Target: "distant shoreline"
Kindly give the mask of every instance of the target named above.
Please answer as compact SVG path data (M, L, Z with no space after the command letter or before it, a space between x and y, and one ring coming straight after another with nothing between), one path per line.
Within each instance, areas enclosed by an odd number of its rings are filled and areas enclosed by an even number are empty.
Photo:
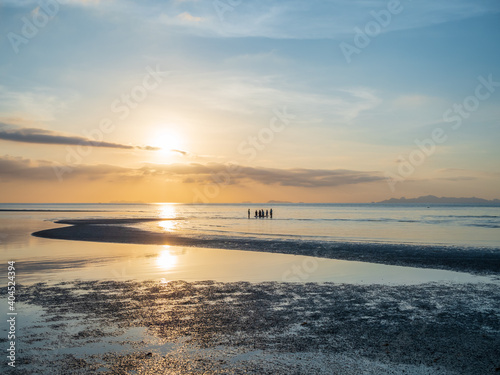
M105 210L69 210L41 209L0 209L0 212L108 212Z
M441 205L461 205L496 206L500 206L500 200L498 199L489 200L475 197L462 197L458 198L454 197L439 197L431 195L426 196L421 196L417 198L407 198L403 197L398 199L394 198L378 202L376 204L418 204Z
M475 202L449 202L443 201L437 202L429 202L417 201L414 199L392 199L384 201L366 203L334 203L330 202L322 203L306 203L302 202L298 203L289 202L269 203L202 203L198 204L188 203L163 203L170 204L192 206L228 206L232 205L244 207L248 207L265 208L275 206L302 206L306 207L317 206L365 206L376 207L381 205L385 205L407 207L420 207L424 206L435 207L447 207L452 206L461 207L479 207L477 208L491 207L500 208L500 202L492 201L488 201L483 203ZM20 206L29 206L26 208L0 208L1 212L110 212L114 206L145 206L162 205L159 203L127 204L109 203L78 203L62 204L42 203L28 204L30 203L4 204L0 203L0 207L3 205ZM35 206L62 206L65 205L77 205L83 208L66 209L53 207L49 208L39 208ZM101 206L101 208L85 208L85 206Z

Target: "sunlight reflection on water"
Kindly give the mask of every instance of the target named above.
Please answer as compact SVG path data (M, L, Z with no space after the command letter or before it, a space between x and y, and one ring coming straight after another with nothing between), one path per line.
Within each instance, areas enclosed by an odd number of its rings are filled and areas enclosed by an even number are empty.
M39 212L7 212L0 215L0 257L4 261L15 260L19 266L19 282L25 284L40 282L59 282L65 280L165 280L182 280L189 281L212 280L224 282L242 281L257 282L271 281L286 282L326 282L375 284L415 284L427 282L493 282L491 278L441 270L421 269L358 262L340 261L285 254L245 251L173 246L100 243L81 241L63 241L30 236L32 232L46 228L60 227L52 222L59 218L82 217L82 212L69 213ZM245 219L219 220L219 222L235 222L240 225L281 225L280 220L270 221L249 220ZM163 205L165 215L189 217L189 212L183 211L181 206ZM187 232L190 228L188 219L165 220L161 222L174 223L176 232ZM149 222L150 228L158 227L158 222ZM193 220L191 227L199 225L200 220Z
M164 245L165 250L161 251L156 259L156 265L160 268L164 270L169 270L173 268L177 265L178 261L178 256L172 253L170 249L170 246L166 245Z
M167 220L159 222L158 221L158 226L164 230L168 232L172 231L175 229L176 229L178 222L173 220Z
M159 217L165 219L171 219L176 218L177 214L176 204L163 204L163 203L159 205Z

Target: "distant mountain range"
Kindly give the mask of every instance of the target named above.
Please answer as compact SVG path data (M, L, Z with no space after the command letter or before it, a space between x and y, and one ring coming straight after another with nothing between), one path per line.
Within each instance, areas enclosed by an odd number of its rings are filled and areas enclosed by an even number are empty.
M432 195L429 195L416 198L408 198L403 197L399 199L393 198L376 203L389 204L419 204L417 203L426 204L466 204L489 205L500 205L500 200L498 199L488 200L480 198L474 197L467 198L463 197L459 198L453 197L437 197Z

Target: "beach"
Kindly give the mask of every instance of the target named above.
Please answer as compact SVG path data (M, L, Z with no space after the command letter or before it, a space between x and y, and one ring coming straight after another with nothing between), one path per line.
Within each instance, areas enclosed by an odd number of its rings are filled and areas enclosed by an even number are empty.
M16 261L17 280L16 297L19 316L16 369L5 367L6 373L103 374L354 374L486 374L500 372L500 333L499 251L496 247L433 243L385 243L305 236L301 238L279 236L279 221L252 219L233 220L230 212L240 210L240 206L207 208L201 213L190 214L192 207L178 207L167 215L164 207L153 216L151 209L131 210L88 207L84 210L52 211L8 211L1 212L3 258ZM240 233L224 233L227 226L237 222ZM1 342L5 345L7 325L3 322ZM2 308L6 307L6 288L2 288ZM241 226L248 226L249 236L241 233ZM262 235L256 235L254 225L261 226ZM321 232L313 227L308 233Z
M252 251L260 251L338 259L406 266L436 268L479 273L500 272L500 252L493 248L470 248L466 247L406 244L325 242L306 240L294 243L292 247L288 240L276 240L247 238L243 241L230 238L219 238L215 236L202 238L184 237L170 233L158 233L123 225L159 221L166 221L161 219L142 218L140 219L102 219L60 220L55 223L68 225L67 226L35 232L33 235L44 238L86 241L137 244L167 244L177 246L208 247Z
M26 373L44 373L67 374L73 373L202 374L288 374L330 373L347 374L373 373L384 374L487 374L497 372L500 345L498 312L499 302L498 284L397 286L333 284L183 282L179 281L165 284L150 282L109 282L64 283L57 285L36 284L22 289L19 298L43 313L25 332L28 347L19 354L25 355Z
M0 375L208 375L223 374L316 375L500 375L500 42L500 1L389 1L169 0L163 1L35 0L1 0L0 87Z

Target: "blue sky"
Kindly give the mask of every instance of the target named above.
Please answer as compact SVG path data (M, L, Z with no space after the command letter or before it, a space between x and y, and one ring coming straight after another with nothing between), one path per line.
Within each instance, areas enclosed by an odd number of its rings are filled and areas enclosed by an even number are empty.
M45 202L60 198L69 201L104 200L113 195L117 178L132 178L134 187L122 192L124 200L191 202L194 190L219 183L209 176L230 162L249 168L239 170L211 201L270 200L279 186L286 201L368 201L404 196L434 195L496 197L500 187L499 150L500 88L494 88L486 100L481 100L456 131L442 117L446 111L475 93L480 77L500 81L500 3L496 1L218 1L53 1L42 1L56 14L44 21L44 7L33 1L4 1L0 7L0 164L0 186L10 201L33 200L33 192L23 187L30 174L11 172L28 165L42 194L35 198ZM162 147L165 153L135 148L111 148L99 145L68 166L70 140L93 131L103 118L113 118L117 126L103 141L122 145ZM157 87L122 120L109 107L141 83L149 68L168 72ZM250 161L238 150L241 143L268 127L277 110L285 109L294 116L284 131L275 134ZM362 49L348 63L340 47L342 42L355 46L356 27L364 31L375 19L372 12L388 14L386 9L398 9ZM402 173L401 166L417 148L415 141L429 138L435 128L443 129L447 137L423 162L411 165L412 173ZM24 20L36 18L42 25L34 36L17 45L12 38L21 37ZM51 136L68 136L67 143L53 144L33 140L33 129L41 129ZM61 181L49 172L41 179L43 167L56 163L72 169ZM104 164L110 172L105 176L92 174L93 168ZM95 195L84 195L75 186L92 186ZM269 173L287 176L285 180L265 179ZM307 186L300 182L305 175L318 183ZM204 166L202 173L192 165ZM59 190L65 194L50 194Z

